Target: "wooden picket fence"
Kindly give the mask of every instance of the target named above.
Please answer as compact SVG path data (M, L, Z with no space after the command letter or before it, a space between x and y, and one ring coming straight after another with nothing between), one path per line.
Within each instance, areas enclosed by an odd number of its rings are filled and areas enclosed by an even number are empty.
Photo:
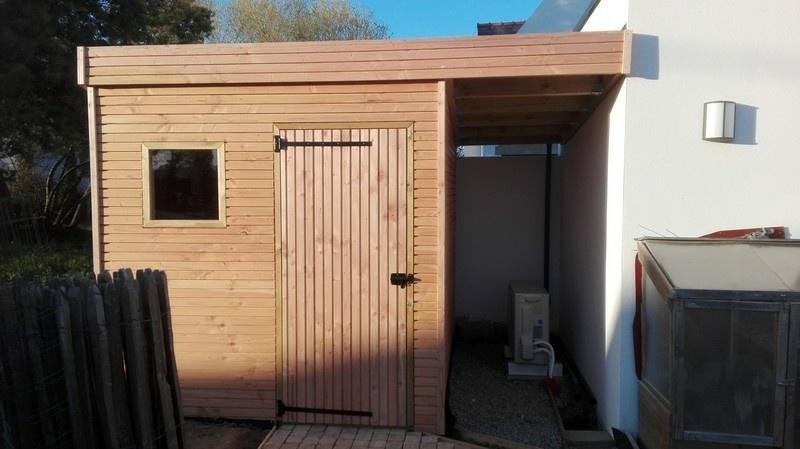
M179 382L176 369L166 274L160 271L138 270L135 277L130 269L112 273L102 272L98 276L54 278L40 284L18 282L0 287L0 449L60 448L89 449L112 448L181 449L185 447Z

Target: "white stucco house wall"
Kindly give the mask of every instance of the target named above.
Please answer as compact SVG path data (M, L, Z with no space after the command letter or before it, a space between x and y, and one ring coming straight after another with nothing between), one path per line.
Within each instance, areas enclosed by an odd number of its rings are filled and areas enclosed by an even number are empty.
M800 25L800 1L784 0L766 3L747 0L602 0L591 5L589 16L581 20L581 31L632 29L633 34L632 72L563 148L559 164L559 225L555 243L560 254L558 277L561 337L598 400L598 412L604 428L616 427L637 434L637 381L635 373L632 328L635 312L635 238L650 235L696 237L720 230L785 225L789 239L800 235L800 153L795 112L800 101ZM701 140L704 102L716 100L736 101L736 138L729 144ZM543 9L564 0L543 1Z

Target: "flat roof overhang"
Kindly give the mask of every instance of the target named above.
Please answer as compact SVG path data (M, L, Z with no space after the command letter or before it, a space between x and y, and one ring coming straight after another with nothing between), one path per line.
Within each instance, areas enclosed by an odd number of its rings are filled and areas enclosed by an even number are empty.
M237 44L92 47L79 47L78 83L84 87L248 84L308 84L327 83L453 81L456 139L458 145L484 144L563 143L570 139L609 91L630 69L631 31L528 34L428 39Z

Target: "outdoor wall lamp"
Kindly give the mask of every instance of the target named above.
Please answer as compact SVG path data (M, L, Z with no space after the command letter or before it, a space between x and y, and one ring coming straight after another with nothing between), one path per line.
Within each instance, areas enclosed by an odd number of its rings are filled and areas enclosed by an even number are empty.
M703 130L703 139L708 141L717 142L730 142L734 140L735 130L735 117L736 103L729 101L713 101L704 103Z

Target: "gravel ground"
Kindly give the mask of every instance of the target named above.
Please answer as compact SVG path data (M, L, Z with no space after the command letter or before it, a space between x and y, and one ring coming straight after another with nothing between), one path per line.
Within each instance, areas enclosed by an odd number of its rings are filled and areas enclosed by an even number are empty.
M450 384L450 405L456 420L456 428L545 449L562 449L562 443L555 411L545 386L541 380L506 380L506 360L504 356L504 344L502 338L482 337L466 337L462 335L456 342L454 346Z

